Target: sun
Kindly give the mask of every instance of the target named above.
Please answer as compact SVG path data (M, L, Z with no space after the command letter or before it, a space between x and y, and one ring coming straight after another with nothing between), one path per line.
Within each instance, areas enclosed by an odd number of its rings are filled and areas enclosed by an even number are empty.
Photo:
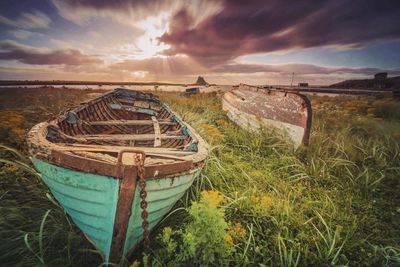
M159 41L158 38L162 36L166 32L168 28L168 19L170 14L166 12L161 12L159 15L147 17L146 19L139 21L134 25L139 28L144 30L144 34L138 38L135 42L135 46L137 50L137 54L135 56L136 59L144 59L153 57L161 52L170 48L170 45L164 43Z

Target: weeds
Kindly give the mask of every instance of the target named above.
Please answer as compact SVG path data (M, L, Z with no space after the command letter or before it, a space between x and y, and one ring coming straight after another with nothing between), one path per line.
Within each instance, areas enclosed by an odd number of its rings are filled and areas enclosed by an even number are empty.
M29 237L29 233L25 234L24 239L25 244L29 251L33 253L38 260L43 264L45 263L44 258L45 249L43 247L43 232L46 219L48 216L51 210L48 210L45 214L42 220L40 227L38 238L39 248L39 253L35 252L30 244L28 239Z
M220 94L200 94L187 98L169 93L161 93L161 97L205 138L211 145L210 154L203 171L188 192L152 234L151 251L144 258L139 249L130 261L134 266L221 265L252 266L325 266L330 265L391 266L399 264L399 206L400 145L399 103L385 98L339 98L313 97L314 118L309 147L294 151L289 143L269 128L259 133L248 133L230 122L221 110ZM100 259L91 246L51 198L46 188L35 179L35 174L24 168L31 166L19 151L3 149L0 152L0 204L0 259L3 265L33 265L42 264L70 266L77 265L100 265ZM26 119L19 128L24 128L44 119L31 114L19 113ZM8 140L10 128L4 128L2 140L6 144L14 146L14 140ZM59 106L49 106L45 114L56 114L64 105L61 100ZM68 99L69 104L82 101L77 97ZM23 241L26 235L31 251ZM6 108L14 108L7 103ZM53 210L46 216L47 210ZM24 148L22 144L15 146Z
M281 266L294 267L298 266L300 258L300 253L298 252L296 256L295 253L292 249L288 249L283 238L279 235L278 234L277 243L277 247L278 245L280 264Z
M194 202L187 210L190 220L188 224L182 229L174 231L169 227L165 227L159 237L159 239L162 245L162 249L158 250L154 255L156 259L155 266L171 266L184 265L207 266L211 264L215 264L219 266L224 266L228 265L228 258L234 251L234 237L236 240L237 235L244 237L242 228L232 228L228 230L228 224L224 218L224 210L217 207L224 198L216 191L203 191L202 196L199 202Z
M323 230L318 228L315 224L311 222L312 225L315 229L319 236L323 242L314 242L318 253L318 260L324 261L330 265L336 265L339 260L339 257L343 248L345 241L341 241L341 233L343 228L341 225L337 225L335 231L332 231L322 216L316 211L317 218L321 221L320 222L323 226Z
M400 250L397 248L390 246L382 247L384 246L373 246L374 252L377 256L378 257L383 258L384 264L383 266L395 266L400 264Z

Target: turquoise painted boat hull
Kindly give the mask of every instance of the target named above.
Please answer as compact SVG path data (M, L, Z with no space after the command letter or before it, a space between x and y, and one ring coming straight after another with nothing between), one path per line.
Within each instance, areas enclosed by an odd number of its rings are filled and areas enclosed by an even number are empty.
M120 180L112 177L80 172L54 165L35 158L33 162L38 171L41 173L43 181L48 187L55 198L60 204L76 225L82 230L85 235L103 255L106 262L109 262L111 244L113 235L114 223L116 214ZM147 179L146 186L147 195L149 228L152 229L171 209L174 205L184 194L191 185L198 174L200 170L195 170L179 176ZM140 205L140 188L137 187L133 203L123 250L124 255L131 251L142 239L143 235L141 212Z
M192 184L194 180L201 171L197 170L189 173L171 178L154 178L147 181L146 189L147 193L147 200L148 206L147 210L149 214L149 221L150 229L154 227L184 194ZM128 229L125 241L124 254L128 253L138 243L142 240L143 230L141 226L142 222L140 204L140 188L137 186L131 212L131 217L129 221Z

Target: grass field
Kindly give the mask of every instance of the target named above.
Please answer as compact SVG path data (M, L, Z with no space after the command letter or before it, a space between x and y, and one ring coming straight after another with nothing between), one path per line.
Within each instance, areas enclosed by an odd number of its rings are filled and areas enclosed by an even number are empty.
M221 108L221 95L213 93L197 95L189 98L169 93L161 93L160 97L198 131L211 144L210 156L202 173L188 192L152 234L150 251L144 258L140 247L133 259L128 259L121 265L183 266L187 265L272 266L319 266L338 265L361 266L400 266L400 179L400 103L385 97L342 97L338 98L312 97L314 115L310 146L294 151L291 145L268 128L258 134L247 133L229 121ZM13 92L0 91L0 142L19 151L1 148L0 194L0 263L5 266L19 266L42 265L51 266L102 265L98 254L63 212L37 177L29 169L23 136L30 127L85 99L90 91L64 91L60 89L39 93L28 89L18 100ZM19 162L19 168L6 161Z

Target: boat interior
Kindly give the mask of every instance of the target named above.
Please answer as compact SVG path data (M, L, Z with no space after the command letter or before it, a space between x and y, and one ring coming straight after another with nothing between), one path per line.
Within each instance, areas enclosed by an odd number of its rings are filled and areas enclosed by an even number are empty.
M116 90L90 101L70 110L53 120L49 121L45 138L49 142L63 148L63 150L90 157L98 158L112 162L116 161L117 157L114 153L125 149L137 149L155 155L164 155L163 158L169 156L170 159L192 155L198 152L198 139L178 117L174 115L168 107L160 102L158 98L152 94L121 89ZM107 160L106 154L111 155Z

